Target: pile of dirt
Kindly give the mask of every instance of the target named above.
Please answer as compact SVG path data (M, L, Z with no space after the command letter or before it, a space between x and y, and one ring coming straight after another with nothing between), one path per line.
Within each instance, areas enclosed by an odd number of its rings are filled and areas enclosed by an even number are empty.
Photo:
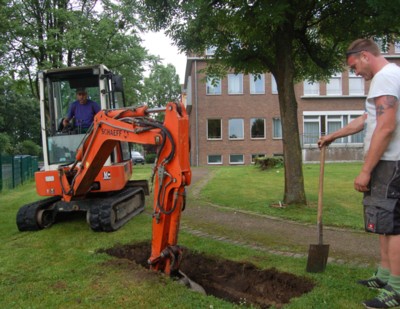
M289 303L291 298L300 296L311 291L315 285L309 279L278 271L275 268L263 270L259 269L253 264L244 262L236 262L224 259L207 256L201 253L193 252L184 247L184 254L180 270L186 274L189 278L199 284L205 289L206 293L233 303L244 305L251 305L262 308L268 308L273 305L278 308L285 304ZM136 244L124 245L120 245L100 251L116 257L127 259L148 268L147 259L149 258L151 251L150 243L145 242Z

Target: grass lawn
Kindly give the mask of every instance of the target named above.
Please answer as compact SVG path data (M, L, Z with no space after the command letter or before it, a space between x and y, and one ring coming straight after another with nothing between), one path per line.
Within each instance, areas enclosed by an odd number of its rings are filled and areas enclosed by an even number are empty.
M96 233L91 231L83 218L77 218L71 221L58 223L49 229L36 232L18 232L15 221L16 213L20 206L38 199L33 181L14 190L0 193L0 308L230 308L241 307L210 296L205 296L188 290L179 284L163 276L159 276L127 261L118 261L105 254L95 253L98 249L151 239L151 218L148 211L134 218L119 231L112 233ZM354 280L371 275L374 269L329 264L325 272L321 274L310 274L305 272L305 259L278 256L255 250L191 235L182 231L178 243L191 249L232 260L251 262L263 269L275 267L279 270L310 278L316 282L316 288L310 293L292 301L286 308L361 308L360 301L373 297L376 293L357 285ZM270 208L269 204L278 202L283 197L283 169L261 172L252 166L214 168L215 178L208 182L199 195L202 200L225 206L308 222L315 222L319 165L305 165L304 169L307 195L310 206L293 206L283 209ZM327 224L360 228L361 198L352 188L352 182L360 166L356 164L326 164L325 215ZM134 179L150 178L150 166L136 166ZM151 199L147 198L147 209L151 208Z
M319 177L319 164L306 164L303 168L305 188L308 205L291 205L285 208L271 207L271 204L277 204L283 201L284 189L284 168L279 168L263 171L254 166L241 166L213 168L214 177L206 184L201 193L201 200L219 205L293 220L302 222L315 223L318 197ZM324 224L333 226L363 229L362 212L362 195L353 189L353 182L361 167L361 163L334 163L325 165L323 205Z

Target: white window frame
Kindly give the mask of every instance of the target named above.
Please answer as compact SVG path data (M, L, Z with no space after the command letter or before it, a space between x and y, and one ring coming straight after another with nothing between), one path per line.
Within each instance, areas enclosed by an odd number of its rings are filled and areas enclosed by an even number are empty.
M349 142L352 144L363 144L364 140L364 132L362 131L348 137ZM350 122L359 116L360 115L350 115L349 118L349 122ZM355 141L355 140L359 140L360 141Z
M274 74L270 74L271 76L271 93L274 94L278 94L278 89L276 80L274 76L272 75Z
M316 144L319 136L321 135L321 116L319 115L308 115L304 114L303 117L303 136L302 143L305 145ZM312 134L307 131L306 133L306 124L310 124L310 123L318 126L317 132L312 133L316 135L314 136L307 136L308 134ZM311 142L311 141L315 141L316 142Z
M381 38L374 38L374 42L378 45L379 48L381 53L383 54L387 54L388 52L389 51L385 50L386 48L383 43L383 39Z
M319 96L320 94L320 83L318 82L312 82L308 80L305 80L303 83L303 92L304 96Z
M228 94L230 95L243 94L243 74L241 73L237 74L228 74Z
M360 76L357 76L354 71L349 71L349 95L365 95L365 87L364 78ZM361 85L359 86L361 87L355 87L351 85L355 85L355 81L356 82Z
M222 124L222 119L216 118L210 118L208 119L207 120L207 124L206 122L207 129L207 133L206 131L207 135L205 136L207 136L207 140L222 140L222 133L223 135ZM210 138L209 135L209 121L212 120L219 120L220 122L220 135L221 137L219 138Z
M257 140L266 139L266 119L264 118L259 117L257 118L251 118L250 121L250 138L254 140ZM263 121L264 132L263 137L254 137L252 136L252 132L253 122L257 120L258 119L264 120Z
M207 157L207 164L212 165L222 165L223 163L223 158L221 154L208 154ZM220 159L220 161L216 162L210 162L210 157L212 156L219 157Z
M242 154L230 154L229 157L229 164L234 165L240 165L244 164L244 155ZM242 160L237 162L232 162L231 160L232 156L241 156Z
M207 77L206 86L206 95L220 95L222 94L221 87L221 79L219 78L215 78L214 80L218 83L214 86L212 83L213 78Z
M278 117L274 117L273 119L273 123L272 138L275 139L281 139L283 138L282 125L281 119ZM276 125L280 125L278 132L276 126ZM280 134L277 135L275 134L279 132Z
M340 72L333 74L329 80L326 85L326 95L329 96L341 96L342 94L342 73Z
M327 111L323 112L319 111L303 111L303 145L309 145L317 146L318 137L322 134L328 134L337 129L336 128L329 130L330 125L335 123L340 122L340 126L343 127L347 125L350 121L356 118L365 112L361 110L351 110L347 111ZM304 137L306 133L305 123L310 122L318 123L319 128L319 132L316 132L314 137L307 137L314 142L305 142L306 138ZM354 139L360 138L360 136L359 136L352 135L335 140L332 144L339 145L347 145L349 144L357 146L362 145L364 141L358 142L353 142ZM322 132L323 126L327 132ZM360 132L356 134L364 134Z
M400 41L396 41L394 45L394 51L397 55L398 54L400 53Z
M265 94L265 73L257 75L258 74L249 74L250 92L250 94Z
M244 119L242 118L231 118L230 120L229 118L228 127L229 135L229 140L243 140L244 138ZM234 138L236 137L230 137L233 135L231 131L231 121L235 121L233 120L240 120L241 124L241 136Z

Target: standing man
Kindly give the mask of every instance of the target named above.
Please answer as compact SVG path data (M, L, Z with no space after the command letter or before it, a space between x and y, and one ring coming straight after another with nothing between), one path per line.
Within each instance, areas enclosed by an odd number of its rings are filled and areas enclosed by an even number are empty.
M372 40L364 39L358 39L351 44L346 53L348 67L366 80L371 80L370 89L366 101L366 113L357 118L341 129L325 136L321 136L318 142L319 147L329 144L338 138L354 134L365 129L364 152L365 156L363 165L359 174L354 181L354 189L365 194L363 199L365 227L366 231L379 234L381 260L377 271L371 278L357 282L369 288L380 288L380 293L376 298L363 302L365 308L392 308L400 305L400 125L400 111L399 107L400 91L400 68L396 64L390 63L381 55L378 47Z
M69 108L68 113L66 118L64 118L63 123L64 127L68 126L71 119L74 118L74 126L78 129L78 133L85 133L92 124L95 116L100 110L98 103L89 99L87 92L85 88L79 88L76 90L77 100L72 103Z

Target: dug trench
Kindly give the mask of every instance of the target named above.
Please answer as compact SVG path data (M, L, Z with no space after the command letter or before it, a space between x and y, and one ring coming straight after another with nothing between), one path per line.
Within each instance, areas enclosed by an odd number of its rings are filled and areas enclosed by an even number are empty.
M209 256L184 248L183 252L183 257L180 270L187 275L190 279L203 287L207 295L212 295L218 298L240 305L251 305L257 308L268 308L272 307L279 308L285 304L289 303L292 298L300 296L311 291L314 287L314 283L305 277L299 277L289 273L280 272L274 268L261 270L251 263L233 261ZM99 251L121 259L127 259L148 269L147 259L150 255L151 247L149 242L135 243L137 244L119 245L107 249L103 249Z

